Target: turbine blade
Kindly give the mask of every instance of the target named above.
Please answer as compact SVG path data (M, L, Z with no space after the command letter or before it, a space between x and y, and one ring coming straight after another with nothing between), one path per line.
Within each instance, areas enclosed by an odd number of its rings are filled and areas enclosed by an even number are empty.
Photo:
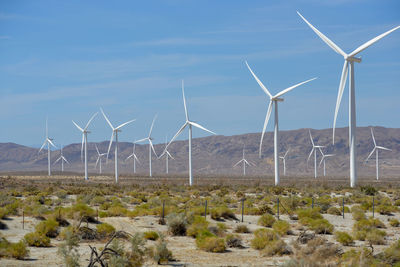
M315 147L315 146L311 133L310 129L309 132L309 134L311 142L312 142L312 146Z
M153 128L155 121L157 117L157 114L156 114L153 119L149 133L149 138L150 138Z
M139 164L140 164L140 162L137 157L135 153L134 155L135 160L136 159Z
M348 74L348 62L345 60L342 71L341 79L340 81L337 99L335 111L333 127L333 145L335 141L335 130L337 117L341 102L341 101L346 83L347 78Z
M187 125L188 123L186 122L178 131L171 140L165 148L164 150L167 150L167 147L178 137Z
M96 170L98 163L100 159L100 157L99 155L96 161L95 168Z
M168 154L170 158L174 159L174 157L168 152L170 151L166 151L167 155Z
M376 146L376 141L374 135L372 127L371 129L371 133L373 140L374 146Z
M47 137L46 139L40 148L38 152L38 154L39 154L46 144L47 140Z
M260 142L259 153L259 157L261 157L262 145L263 139L268 123L272 110L272 107L273 101L270 101L267 112L263 128Z
M243 161L243 159L242 159L239 161L234 165L232 166L235 167Z
M188 112L186 104L186 100L184 92L184 82L182 79L182 92L184 105L186 120L187 122L189 119Z
M319 168L325 159L325 156L323 156L319 164Z
M127 160L133 157L135 155L133 154L129 155L125 160Z
M131 120L122 124L115 128L115 129L119 129L126 125L135 121L136 121L136 119L132 119L134 120Z
M62 155L62 159L69 164L70 164L67 159L63 156Z
M54 144L50 139L47 139L50 144L55 148L57 148Z
M217 134L209 130L197 123L193 122L190 122L188 123L194 126L210 133L215 135Z
M245 62L249 70L259 85L270 98L272 98L273 97L271 93L268 90L258 78L254 73L248 64L246 60Z
M290 150L290 148L288 148L288 149L284 155L284 157L285 159L287 155Z
M100 154L96 143L95 146L96 150L98 154L99 156Z
M318 78L315 78L317 77L310 79L306 81L302 82L288 88L283 90L274 96L274 98L280 97L281 96L297 87L301 85L309 82Z
M307 164L310 158L311 158L312 154L313 153L315 148L313 147L308 157L307 162Z
M73 124L82 132L84 131L81 127L72 120Z
M365 43L359 47L349 54L350 57L354 56L361 52L370 46L386 36L392 32L400 28L400 26L398 26L376 37Z
M321 148L322 147L318 147L318 148L320 152L323 157L325 156Z
M91 122L98 114L98 112L96 112L90 119L86 125L85 128L86 131L89 126Z
M61 161L62 157L60 157L52 164L55 165L60 159Z
M109 145L107 153L107 160L108 158L108 157L111 147L113 140L114 135L114 131L113 131L111 136Z
M347 54L339 47L336 44L323 34L309 22L297 11L297 13L308 25L321 39L337 53L343 56L343 57L347 57Z
M392 151L392 149L387 148L380 146L376 146L377 149L385 150L390 151Z
M145 141L149 139L148 137L141 139L137 141L134 142L139 143Z
M366 160L364 161L367 162L368 161L371 156L372 156L376 149L376 147L374 147L374 148L368 156Z
M112 129L113 131L114 129L114 127L113 126L105 114L102 108L100 108L101 111L104 117L109 125Z
M156 157L158 157L152 142L150 138L149 140L149 145L150 145L153 152Z

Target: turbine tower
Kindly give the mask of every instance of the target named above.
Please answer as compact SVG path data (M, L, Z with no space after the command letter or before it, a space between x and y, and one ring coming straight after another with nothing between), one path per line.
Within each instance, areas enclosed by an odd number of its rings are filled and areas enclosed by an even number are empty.
M88 168L87 149L87 134L91 132L87 130L92 120L97 116L98 112L96 112L90 119L86 125L85 128L80 127L79 125L72 120L73 124L82 132L82 137L81 154L81 158L82 160L83 148L85 152L84 160L85 178L85 180L88 180Z
M350 183L351 187L355 187L357 182L357 164L356 160L357 156L356 145L356 112L355 91L354 62L361 63L361 58L355 57L367 48L392 32L400 28L400 25L374 38L360 46L348 55L339 47L304 18L298 11L297 13L319 37L330 47L337 53L344 57L344 63L341 76L338 92L333 125L333 144L335 141L335 128L337 116L346 83L348 74L350 71L349 84L349 135L350 157Z
M272 110L272 106L274 105L275 112L274 141L274 152L275 174L275 185L279 185L280 180L279 175L279 155L278 157L279 149L279 138L278 115L278 102L282 102L284 99L280 97L286 93L301 85L309 82L317 78L313 78L295 85L285 89L273 96L263 84L257 77L252 70L246 60L246 64L251 73L259 85L269 97L270 99L266 117L264 125L262 132L259 151L259 155L261 158L261 152L263 139L266 129Z
M60 157L52 164L54 165L59 161L61 160L61 171L64 172L64 162L68 163L69 165L69 163L65 157L63 155L63 146L61 146L61 150L60 153L61 151Z
M110 151L114 136L115 136L115 178L115 182L118 183L118 132L121 132L121 128L126 125L136 120L136 119L131 120L120 125L114 128L110 121L105 114L103 110L103 109L100 108L101 111L105 119L111 128L112 129L112 133L108 149L107 154L107 160Z
M168 163L169 158L174 159L170 153L167 149L167 136L166 139L166 147L162 154L158 157L160 158L165 155L166 161L166 174L170 173L169 172L169 168Z
M175 140L188 125L189 128L189 185L191 186L193 185L192 164L192 126L196 127L203 130L215 135L217 134L207 129L199 124L189 120L189 117L186 105L186 101L184 91L184 83L182 79L182 90L183 100L185 112L186 120L182 127L181 127L165 148L166 151L168 147L168 146Z
M243 152L242 159L238 161L235 165L232 166L235 167L241 163L244 165L242 165L243 167L243 176L246 176L246 165L250 166L253 164L249 162L245 159L245 146L243 146Z
M155 150L152 142L153 138L151 137L152 131L154 124L155 121L157 117L157 115L155 115L152 122L149 133L148 137L138 140L137 143L145 141L148 141L149 143L149 176L152 177L152 152L151 154L152 150L156 157L158 157Z
M38 153L38 155L47 143L48 160L48 176L51 176L51 156L50 145L56 148L56 147L52 141L54 139L49 138L48 135L48 120L46 117L46 135L45 140L43 144L39 150Z
M307 160L307 165L308 163L308 162L313 153L314 153L314 178L317 178L317 149L319 149L322 154L321 149L322 148L326 147L324 146L319 146L314 144L313 138L311 134L311 132L309 129L309 134L312 145L312 149Z
M321 160L319 164L320 167L323 162L323 172L325 177L326 175L326 158L335 156L335 154L324 154L321 148L319 148L320 152L322 156Z
M373 154L375 151L376 161L376 179L379 180L379 150L385 150L390 151L392 150L381 146L377 146L373 131L372 127L371 129L371 133L374 145L374 147L373 149L365 161L366 162L368 162L369 159Z
M283 163L284 176L286 176L286 157L288 153L290 150L290 148L289 148L284 155L285 156L281 156L278 158L282 159Z
M96 161L95 168L96 170L98 163L99 165L99 174L102 174L102 157L108 154L106 153L100 153L96 144L95 146L97 153L98 156Z

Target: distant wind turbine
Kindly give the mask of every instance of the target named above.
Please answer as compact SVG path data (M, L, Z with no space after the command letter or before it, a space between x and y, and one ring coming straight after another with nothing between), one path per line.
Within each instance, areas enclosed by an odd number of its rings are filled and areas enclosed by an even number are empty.
M105 119L111 128L112 129L112 133L107 153L107 160L110 151L114 136L115 136L115 180L117 184L118 182L118 132L122 132L121 131L120 129L124 126L136 120L136 119L131 120L120 125L114 128L110 121L105 114L103 110L103 109L100 108L101 111Z
M290 148L289 148L284 155L285 156L281 156L278 158L282 159L283 163L284 176L286 176L286 155L287 157L289 150L290 152Z
M367 48L392 32L400 28L400 25L374 38L360 46L348 55L332 41L318 30L298 12L297 13L319 37L330 47L337 53L344 57L344 63L341 77L339 87L336 105L333 127L333 144L335 141L335 128L337 116L349 71L350 71L349 84L350 87L349 92L349 135L350 157L350 183L351 187L355 187L357 182L357 164L356 160L357 156L356 145L356 112L355 91L354 62L360 63L362 59L355 56Z
M199 124L194 122L194 121L189 120L189 117L186 105L186 101L184 91L184 83L182 79L182 90L183 100L185 112L186 120L182 127L181 127L165 148L166 151L168 147L168 146L177 138L188 125L189 128L189 185L191 186L193 185L192 164L192 126L196 127L203 130L215 135L216 133L213 132L207 129Z
M309 129L309 134L312 145L312 149L307 160L307 163L314 152L314 177L317 178L317 149L319 149L322 154L321 149L322 148L326 147L324 146L319 146L314 144L313 138L311 134L311 132Z
M246 60L246 64L251 73L259 85L270 98L267 114L265 120L264 126L262 132L259 151L259 155L261 158L261 152L263 139L266 129L272 110L273 104L275 108L275 115L274 138L274 152L275 174L275 185L279 185L280 180L279 177L279 155L278 157L279 149L279 138L278 115L278 102L282 102L284 99L280 97L286 93L301 85L309 82L317 78L313 78L295 85L285 89L273 96L264 85L257 77L252 70Z
M170 173L169 172L169 166L168 164L169 158L174 159L170 153L167 149L167 136L166 139L166 147L162 154L158 157L161 158L164 156L165 156L166 160L166 174Z
M126 160L130 159L131 157L133 161L133 172L135 175L136 171L136 160L139 164L140 163L137 156L135 152L136 142L136 140L133 144L133 150L132 154L127 157Z
M235 165L232 166L235 167L241 163L242 163L243 171L243 176L246 176L246 165L250 166L255 164L253 164L249 162L245 159L245 146L243 146L243 150L242 159L238 161Z
M48 120L46 117L46 135L45 140L43 144L39 150L38 152L39 154L44 147L47 143L48 160L48 176L51 176L51 154L50 145L54 147L55 148L57 148L52 141L54 139L49 138L48 135Z
M64 162L68 163L69 164L68 160L63 156L63 146L61 146L60 157L55 161L53 165L54 165L59 161L61 160L61 171L64 172Z
M379 150L383 150L390 151L392 150L381 146L377 146L373 131L372 127L371 129L371 133L374 145L374 147L373 149L365 161L366 162L368 162L369 159L373 154L375 151L376 159L376 179L379 180Z
M319 148L320 152L322 155L321 161L320 161L319 165L320 167L323 162L323 172L325 177L326 175L326 158L335 156L335 154L324 154L321 148Z
M99 174L103 173L102 172L102 157L107 155L107 153L100 153L96 144L95 146L97 153L98 156L96 161L95 168L97 168L98 163L99 165Z
M90 119L86 125L85 128L80 127L79 125L72 120L73 124L82 132L82 136L81 153L81 158L82 160L83 148L85 152L84 160L85 178L85 180L88 180L88 170L87 147L87 134L91 132L87 130L92 120L97 116L98 112L96 112Z
M157 116L158 115L155 115L152 122L149 133L148 137L141 139L135 142L139 143L144 141L148 141L149 143L149 176L152 177L152 150L156 157L158 157L155 150L152 142L153 138L151 136L155 120L156 120Z

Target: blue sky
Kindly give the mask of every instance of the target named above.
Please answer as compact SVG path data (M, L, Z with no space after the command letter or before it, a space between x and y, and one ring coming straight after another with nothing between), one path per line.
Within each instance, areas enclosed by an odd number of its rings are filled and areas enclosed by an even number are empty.
M244 63L246 59L260 79L274 93L301 81L317 76L317 80L291 91L280 105L280 128L284 130L312 127L318 129L332 127L333 117L343 59L322 42L296 14L296 9L345 51L350 52L363 43L400 24L400 2L396 0L380 1L321 0L275 1L216 1L166 0L162 1L0 1L0 120L2 124L0 142L14 142L27 145L42 144L46 115L49 119L50 134L58 145L80 141L80 133L72 124L72 119L83 125L101 106L115 125L136 117L136 122L123 129L120 140L129 141L145 137L154 115L159 113L154 130L155 143L163 142L167 134L170 138L185 120L180 87L181 79L185 79L185 90L191 119L220 134L231 135L261 131L267 107L267 97L251 76ZM400 109L400 29L361 53L363 63L355 65L358 126L379 125L389 127L400 127L399 113ZM111 132L103 117L99 116L93 122L89 141L108 140ZM346 87L338 120L338 127L348 126L348 91ZM199 130L195 130L194 137L206 136ZM273 130L271 121L267 131Z

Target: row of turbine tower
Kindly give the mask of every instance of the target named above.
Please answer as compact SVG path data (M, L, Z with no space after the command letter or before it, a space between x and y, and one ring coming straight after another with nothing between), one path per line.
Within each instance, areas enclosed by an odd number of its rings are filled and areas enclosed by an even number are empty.
M356 159L357 155L356 142L356 120L354 63L361 63L361 58L356 56L370 46L394 31L400 28L400 25L374 38L360 46L352 52L347 54L331 40L316 28L298 12L297 13L300 17L327 45L344 58L344 63L340 80L335 110L334 116L332 142L335 143L335 130L337 117L348 76L349 76L349 133L350 167L350 186L355 188L357 181L357 164ZM279 164L279 159L282 159L284 167L284 175L286 172L286 162L287 150L284 156L279 157L279 128L278 103L284 101L283 96L290 91L302 85L311 82L317 78L313 78L287 88L274 95L266 87L255 74L246 61L245 63L251 74L269 98L269 103L261 135L259 150L259 155L261 158L263 138L272 112L274 109L274 167L275 185L279 185L280 181ZM191 143L192 145L192 127L198 128L215 135L215 133L194 122L189 119L184 92L184 86L182 80L182 91L186 120L184 124L166 146L162 154L166 156L167 160L171 156L167 149L170 144L188 127L189 133L189 168L189 185L193 184ZM106 154L108 159L108 157L114 137L115 139L115 175L116 183L118 180L118 134L122 127L134 121L132 120L115 127L111 123L101 108L103 115L112 130L111 140ZM310 132L310 137L312 144L312 148L307 161L308 161L314 153L314 166L315 178L317 175L317 156L318 150L322 156L320 164L324 164L324 174L326 173L325 168L325 159L334 155L332 154L324 154L322 150L323 146L315 145ZM82 142L81 155L84 147L85 155L85 179L88 179L87 174L87 139L88 127L95 114L89 121L85 128L82 128L75 123L74 124L82 133ZM150 177L151 175L151 160L152 150L156 155L152 142L151 133L154 125L155 117L151 126L149 136L138 141L149 141L149 157ZM376 157L377 179L379 178L378 163L379 159L378 150L389 150L376 145L372 129L371 131L375 147L368 157L367 161L375 151ZM52 139L48 138L46 124L46 139L41 149L47 144L48 148L49 173L50 175L50 146L54 146ZM243 163L243 172L245 175L246 169L246 165L252 165L245 159L243 150L243 158L233 166ZM131 155L135 165L137 158L134 153ZM61 158L62 163L65 158Z

